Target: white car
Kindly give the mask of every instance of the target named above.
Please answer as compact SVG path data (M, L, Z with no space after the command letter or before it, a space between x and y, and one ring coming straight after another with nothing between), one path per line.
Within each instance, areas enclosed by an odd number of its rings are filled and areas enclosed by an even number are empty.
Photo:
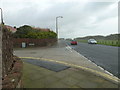
M97 41L94 39L89 39L88 42L88 44L97 44Z

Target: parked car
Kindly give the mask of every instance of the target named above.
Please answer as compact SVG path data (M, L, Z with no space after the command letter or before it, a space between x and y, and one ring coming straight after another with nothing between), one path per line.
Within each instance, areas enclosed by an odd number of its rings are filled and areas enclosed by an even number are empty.
M97 44L97 41L94 39L89 39L88 42L88 44Z
M73 40L71 41L71 45L77 45L77 41Z

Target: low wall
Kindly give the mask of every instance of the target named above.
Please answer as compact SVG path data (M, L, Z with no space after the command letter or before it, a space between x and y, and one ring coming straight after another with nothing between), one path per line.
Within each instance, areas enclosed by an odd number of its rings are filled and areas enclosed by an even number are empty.
M41 46L39 47L44 46L49 46L54 44L55 42L56 44L57 39L36 39L22 38L13 38L13 46L16 47L22 47L22 42L25 42L26 43L26 47L38 47Z
M3 78L2 83L2 87L3 89L16 88L23 88L22 83L22 73L23 63L22 62L18 57L14 56L13 59L14 63L12 63L12 67L8 74Z
M22 75L22 70L23 64L21 60L17 57L13 55L13 46L12 37L12 33L4 26L2 30L3 34L2 32L2 86L3 90L5 88L9 89L7 88L17 88L19 84L19 88L22 87L21 81Z
M5 77L9 72L11 68L13 61L13 45L12 41L11 32L8 31L7 28L4 27L3 29L2 42L2 76Z

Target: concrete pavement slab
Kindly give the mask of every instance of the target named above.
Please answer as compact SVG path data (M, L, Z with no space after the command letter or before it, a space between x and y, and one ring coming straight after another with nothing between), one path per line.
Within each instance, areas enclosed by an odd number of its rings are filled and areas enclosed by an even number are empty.
M23 72L23 84L25 88L106 88L104 87L111 88L115 88L119 87L115 84L104 79L94 75L94 74L86 72L82 70L75 68L70 68L59 72L55 72L47 69L45 68L39 67L28 63L24 63ZM44 72L48 72L52 74L46 74ZM40 72L41 70L42 72ZM84 74L84 78L83 76ZM82 78L79 78L80 77Z

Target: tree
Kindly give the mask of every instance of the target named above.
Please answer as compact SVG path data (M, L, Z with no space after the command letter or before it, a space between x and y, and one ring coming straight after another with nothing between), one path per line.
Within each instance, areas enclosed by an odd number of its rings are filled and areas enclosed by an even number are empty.
M17 30L13 35L14 38L32 38L36 39L39 38L37 39L50 38L56 38L57 34L56 33L52 31L48 31L40 30L36 28L30 27L32 26L25 25L23 26L22 26L18 28L17 29Z

